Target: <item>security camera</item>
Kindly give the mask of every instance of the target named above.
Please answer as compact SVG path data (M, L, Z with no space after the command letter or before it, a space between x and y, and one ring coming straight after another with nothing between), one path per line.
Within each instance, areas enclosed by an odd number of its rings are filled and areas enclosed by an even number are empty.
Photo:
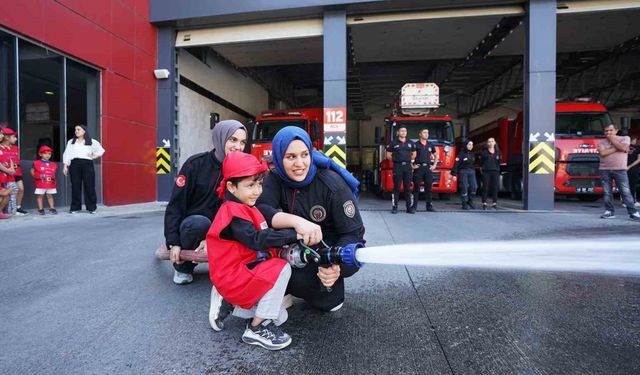
M168 78L170 74L169 70L165 69L157 69L155 70L154 71L154 75L156 79L166 79Z

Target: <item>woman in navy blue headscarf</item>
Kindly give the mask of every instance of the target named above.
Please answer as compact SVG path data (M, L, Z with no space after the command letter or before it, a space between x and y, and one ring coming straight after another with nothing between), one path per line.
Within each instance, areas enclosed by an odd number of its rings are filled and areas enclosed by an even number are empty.
M363 241L364 228L356 202L359 183L351 174L321 153L314 150L308 134L300 128L291 126L281 129L275 136L272 143L272 156L275 167L265 180L263 192L256 205L273 228L293 228L303 236L303 241L308 245L314 245L323 240L328 246L340 246ZM319 267L310 263L302 269L294 269L288 287L288 292L307 301L310 305L325 311L334 311L340 308L344 300L344 277L349 277L357 271L356 267L344 266Z

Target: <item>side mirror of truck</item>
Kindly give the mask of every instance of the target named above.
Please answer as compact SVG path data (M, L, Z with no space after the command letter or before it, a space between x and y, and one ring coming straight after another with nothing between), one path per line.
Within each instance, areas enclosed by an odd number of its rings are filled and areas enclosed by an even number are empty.
M376 145L377 144L382 144L383 141L382 136L382 131L381 127L375 127L375 131L374 136Z

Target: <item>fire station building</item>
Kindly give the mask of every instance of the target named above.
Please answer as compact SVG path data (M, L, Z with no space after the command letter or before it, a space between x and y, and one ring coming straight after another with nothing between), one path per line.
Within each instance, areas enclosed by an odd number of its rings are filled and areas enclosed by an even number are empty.
M279 1L221 0L3 0L0 4L0 119L18 132L22 167L28 171L40 144L51 144L58 162L76 124L86 124L92 137L99 140L107 151L97 163L99 200L107 206L168 199L178 167L192 154L211 149L210 130L218 119L237 119L248 125L251 139L256 137L256 118L266 110L323 109L323 150L333 149L344 164L363 181L364 189L377 190L380 183L381 141L386 118L391 115L398 92L406 82L434 82L440 87L439 115L452 117L451 144L497 118L523 116L525 135L556 133L556 101L583 99L604 104L614 122L632 133L640 124L640 0L472 0L466 1L444 0L283 0ZM554 208L554 174L523 174L522 181L524 208L545 210ZM59 176L57 204L65 207L70 201L70 182ZM33 207L32 182L27 175L25 205ZM524 171L530 161L524 156Z

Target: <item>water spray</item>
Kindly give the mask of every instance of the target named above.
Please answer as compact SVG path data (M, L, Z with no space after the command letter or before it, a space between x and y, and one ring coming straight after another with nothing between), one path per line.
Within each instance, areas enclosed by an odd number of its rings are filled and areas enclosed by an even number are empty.
M343 246L325 246L315 250L300 243L293 244L282 248L279 252L280 257L287 260L294 267L300 268L312 262L321 265L342 264L360 267L367 263L398 265L487 269L504 269L581 272L627 274L640 274L640 245L637 239L623 239L610 237L585 240L507 241L420 243L367 247L360 243L350 244ZM183 250L180 259L206 263L206 253ZM160 259L168 259L168 250L155 252Z

